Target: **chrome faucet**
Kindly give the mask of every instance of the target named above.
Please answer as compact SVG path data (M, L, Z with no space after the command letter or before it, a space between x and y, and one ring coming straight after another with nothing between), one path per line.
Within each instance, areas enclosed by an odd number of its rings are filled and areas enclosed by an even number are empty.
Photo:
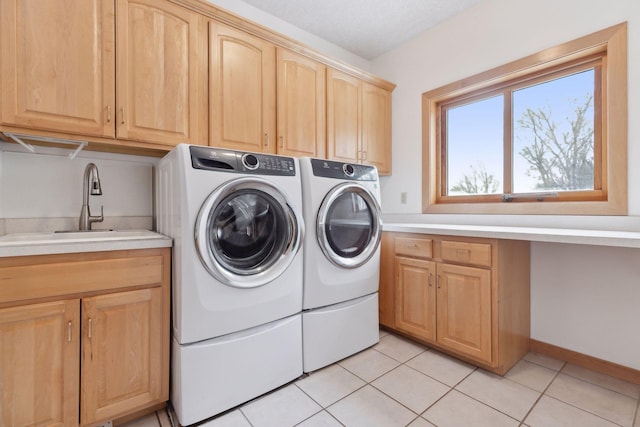
M79 230L91 230L91 224L95 222L102 222L104 219L103 210L103 206L101 206L101 216L92 216L90 211L89 202L89 195L100 196L102 193L100 181L97 166L93 163L89 163L86 167L84 172L83 187L83 203L79 220Z

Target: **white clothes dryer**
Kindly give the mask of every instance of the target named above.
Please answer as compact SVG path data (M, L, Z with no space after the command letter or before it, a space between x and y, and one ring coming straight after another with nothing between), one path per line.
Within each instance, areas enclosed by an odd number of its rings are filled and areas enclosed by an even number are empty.
M172 285L172 347L171 400L181 425L193 424L251 399L302 375L301 314L303 269L302 244L304 225L301 212L302 200L298 161L294 158L181 144L159 161L156 178L156 207L158 231L173 238Z
M303 371L310 372L349 356L378 342L378 297L380 254L380 242L382 230L379 181L376 168L372 166L346 163L310 158L300 158L303 195L303 213L307 227L304 244L303 349Z

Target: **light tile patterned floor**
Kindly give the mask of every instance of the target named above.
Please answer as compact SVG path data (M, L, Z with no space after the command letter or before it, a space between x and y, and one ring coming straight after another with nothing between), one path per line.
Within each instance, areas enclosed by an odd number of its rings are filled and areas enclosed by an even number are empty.
M200 427L329 427L338 426L387 427L404 426L415 427L438 426L516 427L605 426L640 427L639 399L640 385L633 384L535 353L529 353L502 378L392 334L381 331L380 341L376 346L298 380L220 416L202 423ZM125 427L170 427L169 417L164 411L130 423Z

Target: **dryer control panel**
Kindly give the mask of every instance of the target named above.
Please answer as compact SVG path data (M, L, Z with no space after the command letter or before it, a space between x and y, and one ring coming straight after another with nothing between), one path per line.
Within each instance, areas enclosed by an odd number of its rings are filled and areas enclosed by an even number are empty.
M189 146L193 168L206 170L237 173L267 175L290 176L296 176L296 171L294 158L281 156L258 153L242 152L232 150L209 147Z
M320 177L332 178L344 180L369 181L378 181L378 174L375 166L347 163L333 161L320 159L310 159L314 175Z

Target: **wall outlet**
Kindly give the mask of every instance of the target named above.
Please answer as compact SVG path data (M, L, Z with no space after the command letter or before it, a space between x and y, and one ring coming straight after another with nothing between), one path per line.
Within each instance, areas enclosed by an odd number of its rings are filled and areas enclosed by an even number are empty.
M401 192L400 195L400 200L401 204L406 204L407 202L407 192Z

